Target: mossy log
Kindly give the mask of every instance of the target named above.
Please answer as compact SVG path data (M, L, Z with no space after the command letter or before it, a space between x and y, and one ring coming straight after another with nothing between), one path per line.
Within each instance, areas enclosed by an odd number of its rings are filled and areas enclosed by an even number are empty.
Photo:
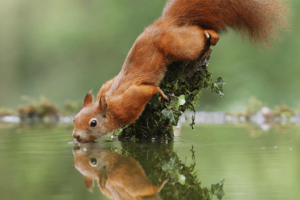
M165 76L160 85L160 87L169 98L168 101L159 98L158 94L153 96L153 97L146 106L145 109L137 121L118 130L114 135L121 140L134 138L135 139L173 139L173 126L177 125L180 116L188 109L195 112L194 108L198 100L201 89L210 87L212 73L207 69L209 57L212 51L210 48L210 42L207 40L205 47L197 60L189 62L175 62L169 65ZM193 127L194 121L194 115L193 117L191 126Z

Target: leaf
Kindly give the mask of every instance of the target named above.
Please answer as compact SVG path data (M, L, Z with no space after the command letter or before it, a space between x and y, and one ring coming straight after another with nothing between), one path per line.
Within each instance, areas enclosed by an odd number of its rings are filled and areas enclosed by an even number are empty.
M183 105L186 103L185 96L186 95L182 95L178 97L178 106Z
M174 165L175 161L175 158L170 158L170 160L171 161L167 162L166 161L162 162L163 167L162 165L162 170L166 172L172 169Z
M216 195L219 200L223 199L222 198L225 194L223 190L224 180L225 182L224 178L223 180L216 184L212 184L211 187L211 193L212 195Z
M185 183L186 177L184 175L180 174L178 174L178 182L183 185L185 185Z
M169 110L166 108L162 110L162 112L161 119L164 120L168 119L172 125L176 126L178 122L179 118L174 112L173 110Z
M220 95L220 96L224 98L223 87L224 86L226 82L220 77L215 81L215 82L211 84L211 91L212 93L216 93Z

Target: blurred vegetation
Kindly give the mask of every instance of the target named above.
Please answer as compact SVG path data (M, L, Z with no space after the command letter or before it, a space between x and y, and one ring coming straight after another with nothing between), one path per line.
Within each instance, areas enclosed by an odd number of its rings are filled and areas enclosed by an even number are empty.
M82 104L78 102L67 100L62 108L57 107L57 106L44 97L40 97L40 100L36 101L38 100L25 96L21 98L26 102L25 105L22 105L18 107L18 111L17 112L22 122L31 123L45 122L48 123L57 123L59 120L60 116L74 116L82 108ZM6 109L0 109L0 116L7 116L14 115L14 112L11 111Z
M19 106L18 110L18 114L21 120L25 122L39 122L42 120L49 122L54 122L52 123L58 122L59 118L59 111L57 107L44 98L41 98L40 102L33 101L32 98L30 103L25 106Z
M59 1L51 0L47 1L29 0L1 0L0 5L0 86L0 107L18 107L22 94L36 98L42 95L59 106L63 106L65 100L82 101L86 93L92 88L96 93L103 83L117 75L132 44L145 27L159 17L165 4L165 0L142 1L138 0L123 1L111 0L69 0ZM291 31L282 35L282 42L275 45L272 51L260 51L244 42L231 31L227 34L222 36L219 42L213 49L213 57L210 61L210 68L214 73L214 77L222 76L227 83L225 88L226 98L222 99L208 91L204 91L200 103L200 110L226 110L230 111L245 110L249 97L254 96L271 106L285 102L292 107L299 107L300 92L298 92L300 68L300 61L299 52L300 40L298 36L300 32L300 12L295 12L300 9L300 0L290 0L292 13L291 18Z
M14 111L10 110L12 109L0 108L0 117L5 116L10 116L15 115Z
M248 104L245 112L237 111L239 112L226 112L227 115L233 116L240 117L244 116L246 120L249 120L251 116L258 114L262 115L263 117L269 121L276 121L275 118L290 118L297 115L298 116L300 112L300 110L296 108L292 108L288 106L284 103L277 105L272 109L267 106L268 105L259 100L254 97L251 97L248 102Z
M66 101L65 101L63 110L61 111L62 115L67 116L74 115L78 113L82 107L82 103L72 101L68 100Z

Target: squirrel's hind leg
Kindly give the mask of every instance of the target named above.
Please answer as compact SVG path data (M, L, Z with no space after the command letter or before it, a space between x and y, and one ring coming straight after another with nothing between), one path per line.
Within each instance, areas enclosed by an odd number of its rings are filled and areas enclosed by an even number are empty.
M173 60L180 61L192 61L197 59L200 55L205 46L207 39L210 39L211 45L215 45L218 41L220 37L219 36L216 31L209 29L204 29L198 26L178 26L172 25L172 26L165 28L160 39L158 44L158 48L166 55L170 56Z

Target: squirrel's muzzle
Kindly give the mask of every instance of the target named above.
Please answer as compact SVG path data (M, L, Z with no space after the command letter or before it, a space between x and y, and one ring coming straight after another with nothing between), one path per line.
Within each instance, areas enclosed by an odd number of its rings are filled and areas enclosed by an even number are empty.
M78 140L76 141L82 143L89 142L93 142L97 139L95 137L88 134L83 131L79 131L74 129L73 132L73 134L72 134L75 140Z

